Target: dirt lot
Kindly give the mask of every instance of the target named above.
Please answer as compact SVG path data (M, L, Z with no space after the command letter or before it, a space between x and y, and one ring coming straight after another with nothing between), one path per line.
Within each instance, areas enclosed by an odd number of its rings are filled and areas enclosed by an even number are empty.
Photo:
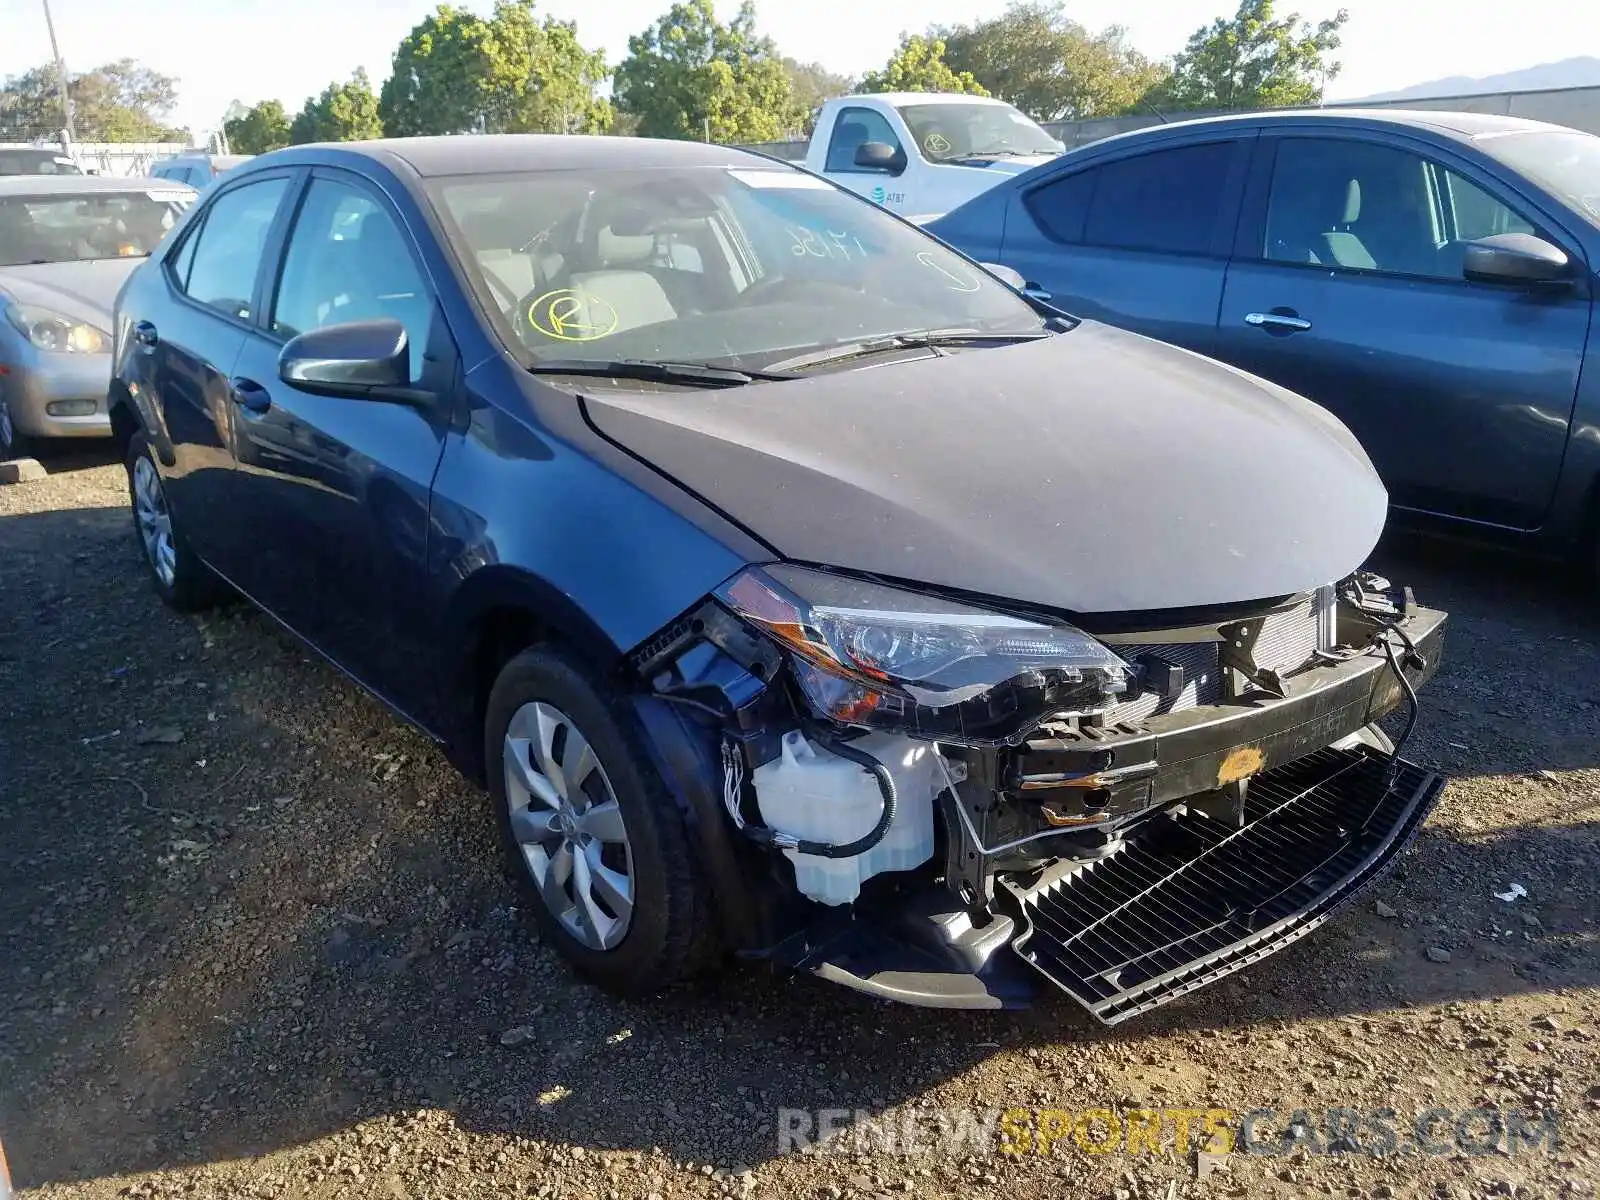
M260 617L242 608L195 620L164 612L145 583L128 526L121 468L78 455L54 460L48 481L0 489L0 1125L19 1186L38 1197L187 1196L333 1197L1048 1196L1165 1200L1194 1196L1576 1196L1600 1195L1600 605L1554 576L1498 557L1403 543L1384 548L1380 563L1455 615L1446 667L1428 692L1412 754L1455 778L1417 845L1363 905L1277 957L1144 1019L1106 1031L1063 998L1019 1015L940 1013L882 1006L825 985L749 967L647 1004L621 1004L575 982L508 903L483 800L421 739ZM951 1113L1013 1108L1276 1110L1263 1126L1279 1139L1302 1109L1315 1137L1325 1109L1396 1109L1401 1152L1262 1155L1090 1154L1068 1136L1049 1154L1001 1154L998 1137L820 1152L779 1154L780 1109L861 1109L922 1130ZM1442 1153L1416 1154L1408 1130L1417 1112L1487 1106L1561 1115L1561 1144L1469 1155L1441 1123Z

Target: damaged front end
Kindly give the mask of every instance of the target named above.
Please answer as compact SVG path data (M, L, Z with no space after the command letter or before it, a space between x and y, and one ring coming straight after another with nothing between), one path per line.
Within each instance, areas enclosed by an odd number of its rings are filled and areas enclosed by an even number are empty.
M853 576L784 565L746 570L631 656L644 720L660 765L700 840L728 936L739 949L884 997L933 1007L1019 1007L1048 979L1109 1024L1124 1020L1244 966L1304 935L1384 870L1425 817L1443 781L1405 762L1374 722L1404 705L1415 720L1415 690L1436 670L1446 617L1368 574L1273 603L1087 632L1053 619L899 589Z

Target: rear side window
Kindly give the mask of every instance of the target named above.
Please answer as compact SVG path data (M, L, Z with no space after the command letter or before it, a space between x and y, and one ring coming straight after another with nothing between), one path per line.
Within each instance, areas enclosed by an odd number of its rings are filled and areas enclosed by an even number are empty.
M1025 199L1025 204L1042 231L1053 240L1069 244L1082 243L1090 205L1094 195L1098 171L1090 169L1059 178L1033 190Z
M1170 149L1109 163L1098 169L1082 237L1085 245L1170 253L1203 254L1210 249L1230 167L1236 151L1236 142L1218 142Z
M191 252L186 245L179 257L180 264L186 254L190 259L183 289L193 300L245 321L252 317L251 300L267 236L289 183L288 178L280 177L249 184L224 193L207 209L204 225L190 241L195 245Z

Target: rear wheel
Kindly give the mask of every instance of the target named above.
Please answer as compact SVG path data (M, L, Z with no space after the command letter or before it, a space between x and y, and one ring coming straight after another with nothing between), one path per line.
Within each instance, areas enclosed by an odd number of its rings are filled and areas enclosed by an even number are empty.
M485 755L491 792L510 868L529 899L542 933L582 974L616 994L634 995L655 991L692 973L704 961L713 939L707 890L678 811L642 747L636 721L624 702L558 649L539 646L521 653L504 667L491 692L485 723Z
M212 606L222 598L225 590L217 576L190 549L168 506L164 486L148 443L138 432L128 442L126 461L134 528L155 588L164 602L178 611L196 611Z

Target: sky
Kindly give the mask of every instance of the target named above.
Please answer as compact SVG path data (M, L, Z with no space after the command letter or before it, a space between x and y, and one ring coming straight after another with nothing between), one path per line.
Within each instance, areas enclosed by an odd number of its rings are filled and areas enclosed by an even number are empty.
M232 100L281 99L292 114L312 94L364 65L376 86L387 76L396 43L436 5L436 0L144 0L131 11L124 0L49 0L67 69L82 70L125 56L179 79L179 105L173 123L200 131L215 128ZM1345 68L1328 87L1328 99L1354 98L1451 75L1482 76L1582 54L1600 54L1600 5L1553 0L1342 0L1350 15L1340 56ZM1004 11L1003 0L757 0L758 25L787 55L854 76L883 64L905 31L920 32L930 24L969 22ZM1135 46L1154 59L1177 53L1194 30L1236 7L1235 0L1067 0L1068 14L1092 29L1121 23ZM670 6L670 0L539 0L538 11L576 22L583 42L602 48L613 65L625 55L628 36L644 29ZM46 62L51 54L41 0L0 0L0 77ZM1280 6L1314 20L1333 14L1340 0L1293 0ZM493 0L456 0L457 6L487 11ZM719 16L731 18L738 0L717 0Z

